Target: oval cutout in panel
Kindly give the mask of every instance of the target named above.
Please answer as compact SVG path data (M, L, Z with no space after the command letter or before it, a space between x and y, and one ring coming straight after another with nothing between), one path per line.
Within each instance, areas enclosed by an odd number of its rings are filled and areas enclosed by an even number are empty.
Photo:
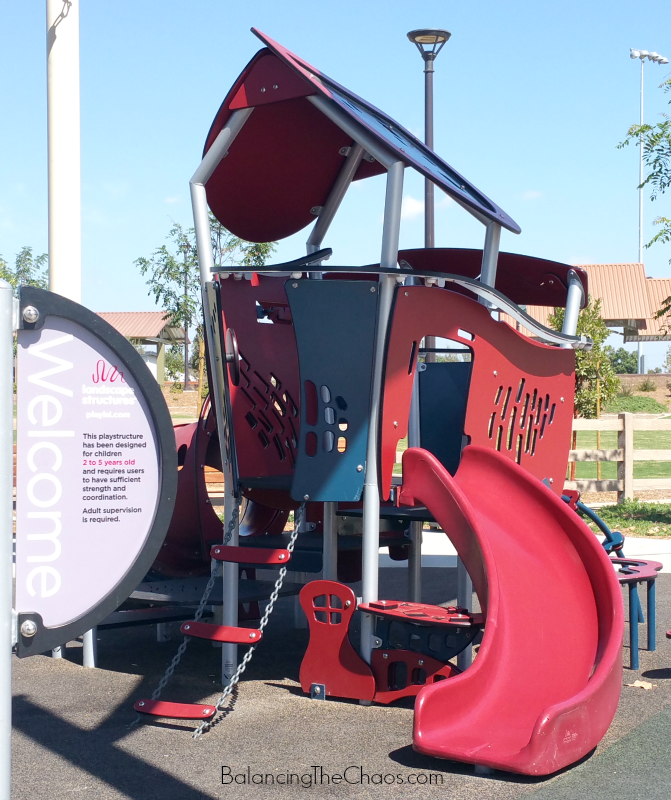
M342 417L338 419L338 426L339 430L344 431L348 430L348 422L344 417L343 419Z
M331 452L333 449L335 441L335 436L333 432L329 430L323 432L322 445L325 452Z
M338 437L337 448L337 449L339 453L343 453L346 451L347 447L347 442L346 438L341 436L342 437Z
M336 404L338 408L342 411L346 411L348 407L347 403L346 402L343 397L339 396L338 395L335 399Z
M305 452L308 457L312 457L316 456L318 445L318 441L316 433L312 432L308 432L306 435L305 444Z
M326 407L324 410L324 417L326 424L331 425L335 424L335 410L331 407Z
M313 426L317 425L318 413L318 403L317 390L316 386L312 381L306 380L304 384L305 394L305 401L306 407L305 409L306 421L308 425Z
M329 403L331 399L331 394L329 389L326 385L322 385L320 391L321 398L324 403Z

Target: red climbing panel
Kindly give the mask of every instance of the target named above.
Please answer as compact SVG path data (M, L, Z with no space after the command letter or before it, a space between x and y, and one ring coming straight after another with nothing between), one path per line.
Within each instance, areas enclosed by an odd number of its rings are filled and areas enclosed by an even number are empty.
M474 446L466 448L454 479L428 451L410 448L403 456L404 478L401 503L426 505L451 539L470 574L486 619L483 641L474 665L459 676L422 688L415 704L413 746L417 751L434 756L526 774L550 774L580 759L599 743L613 718L621 691L623 608L618 581L607 555L592 532L564 502L515 463L496 451Z
M309 693L313 684L324 684L326 696L364 700L372 700L375 694L375 682L371 669L354 650L348 638L348 628L356 606L356 597L349 587L333 581L317 580L305 585L299 595L301 605L307 616L310 634L309 644L300 667L300 683L304 692Z

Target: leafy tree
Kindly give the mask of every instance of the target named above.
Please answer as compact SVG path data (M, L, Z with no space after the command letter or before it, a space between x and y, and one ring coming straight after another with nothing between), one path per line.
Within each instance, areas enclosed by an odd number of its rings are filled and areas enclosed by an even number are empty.
M614 399L619 389L619 381L616 376L610 359L602 346L610 334L610 332L601 316L601 301L589 297L587 306L581 310L578 318L577 333L589 337L594 342L590 351L576 350L575 392L574 415L586 418L595 418L597 414L597 395L602 406ZM561 331L564 319L565 309L556 307L549 317L549 324L553 329Z
M616 350L610 346L605 346L602 350L611 363L616 374L637 374L638 370L638 360L636 352L627 350L623 346Z
M663 114L663 120L655 124L634 125L629 128L627 138L617 146L621 148L633 142L643 149L643 161L648 171L643 182L638 188L649 187L651 191L651 200L655 200L671 186L671 118ZM659 229L650 242L645 245L647 249L656 243L666 244L671 243L671 219L665 216L659 216L653 222ZM657 318L668 317L671 323L671 297L667 297L656 314ZM671 93L671 78L661 84L660 88L666 93Z
M195 328L194 354L198 352L196 344L202 334L203 326L200 274L194 228L184 229L179 223L174 223L167 237L171 244L161 246L148 258L140 257L134 262L143 275L148 275L147 283L157 303L166 310L165 319L170 320L173 325L181 325L185 331L184 351L180 369L184 370L186 389L189 383L189 355L188 336L189 328ZM210 211L209 217L215 267L238 265L255 269L263 267L275 248L275 243L252 243L235 236L222 225ZM175 369L170 355L166 351L166 371L174 378Z
M48 289L48 257L47 253L37 256L33 256L32 247L24 246L15 258L15 264L13 268L0 256L0 278L9 281L16 293L21 285L30 285L45 289Z
M663 372L667 373L671 373L671 345L667 349L667 350L663 364Z

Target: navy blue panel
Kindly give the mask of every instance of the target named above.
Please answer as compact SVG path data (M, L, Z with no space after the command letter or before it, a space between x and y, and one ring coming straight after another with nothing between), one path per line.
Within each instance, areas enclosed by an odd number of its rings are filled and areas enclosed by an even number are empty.
M355 501L360 499L363 487L370 407L379 283L370 281L290 280L285 283L292 316L297 345L301 385L301 414L299 444L291 495L296 501L308 496L311 501ZM345 452L339 452L339 443L345 445ZM309 391L308 381L316 390Z
M460 461L472 362L437 362L425 364L425 369L419 372L420 418L420 434L421 446L433 454L453 476L456 472Z

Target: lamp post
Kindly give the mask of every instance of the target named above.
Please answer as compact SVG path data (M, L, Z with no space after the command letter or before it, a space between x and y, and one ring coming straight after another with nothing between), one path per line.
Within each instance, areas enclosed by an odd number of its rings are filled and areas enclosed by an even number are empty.
M434 62L438 54L452 35L449 31L441 29L419 29L411 31L407 35L409 40L415 44L424 62L425 88L425 144L433 150L433 86ZM425 248L435 248L434 205L434 185L429 179L425 177ZM430 350L435 348L435 337L426 337L426 347ZM430 363L435 362L435 352L426 352L426 361Z
M644 125L644 63L646 59L662 65L668 64L668 59L654 52L649 52L645 50L630 49L630 59L640 59L641 64L640 85L640 126ZM643 202L644 198L643 193L644 167L643 138L642 133L639 140L640 149L639 172L639 232L638 255L638 262L643 264ZM642 350L640 340L638 346L638 370L640 375L642 369Z

